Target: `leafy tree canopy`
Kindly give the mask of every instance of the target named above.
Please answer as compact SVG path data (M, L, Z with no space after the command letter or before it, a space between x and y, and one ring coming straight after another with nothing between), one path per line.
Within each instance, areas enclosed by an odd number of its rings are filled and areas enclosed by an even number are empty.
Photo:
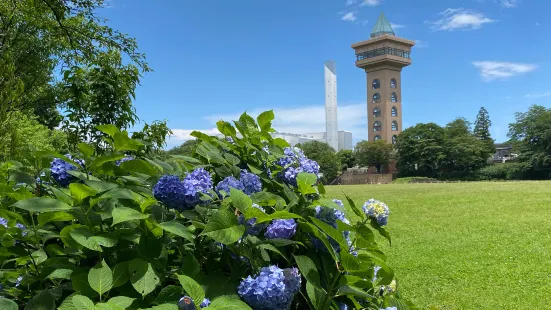
M390 161L393 149L393 146L387 142L383 140L373 141L365 141L365 140L358 143L355 148L355 157L357 162L360 166L369 167L375 167L380 174L384 166L386 166Z
M340 151L336 153L340 160L342 166L346 168L353 168L356 163L354 151L350 150L340 150Z

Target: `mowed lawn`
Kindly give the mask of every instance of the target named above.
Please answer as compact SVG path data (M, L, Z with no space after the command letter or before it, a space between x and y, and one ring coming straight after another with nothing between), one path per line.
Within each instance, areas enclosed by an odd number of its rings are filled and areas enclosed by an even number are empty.
M551 182L518 182L496 183L478 183L361 185L347 186L331 186L327 188L328 196L345 200L342 191L346 192L358 205L371 197L380 200L389 206L391 211L388 228L393 239L393 246L384 248L399 280L399 288L406 298L425 309L432 307L439 309L551 309Z

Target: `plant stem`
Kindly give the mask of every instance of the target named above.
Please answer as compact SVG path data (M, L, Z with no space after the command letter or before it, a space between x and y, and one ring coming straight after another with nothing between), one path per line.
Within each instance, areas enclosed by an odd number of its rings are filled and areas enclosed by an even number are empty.
M322 310L326 309L327 304L331 301L330 295L331 297L333 289L333 288L339 279L340 279L341 273L337 270L333 278L329 287L328 286L327 294L325 298L321 308Z
M32 255L28 247L28 246L27 242L24 242L25 246L25 248L32 261L32 262L39 277L41 277L40 272L36 263L33 256Z

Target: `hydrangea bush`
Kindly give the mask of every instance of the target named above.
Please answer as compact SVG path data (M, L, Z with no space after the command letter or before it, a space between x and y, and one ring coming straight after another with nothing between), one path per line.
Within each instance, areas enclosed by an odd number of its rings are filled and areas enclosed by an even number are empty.
M270 136L273 111L261 113L256 120L244 113L234 124L222 121L216 123L225 140L193 132L200 141L194 157L174 156L165 161L137 156L141 143L111 125L98 126L105 135L105 150L100 150L81 142L77 154L66 155L32 150L28 156L29 167L13 161L0 164L0 310L148 309L164 310L221 309L289 310L295 309L413 309L412 305L400 297L394 275L377 243L390 237L384 227L388 222L389 209L384 203L369 199L361 209L349 198L347 206L333 197L326 197L325 189L318 181L319 165L305 156L300 149L292 148L282 139L274 139Z

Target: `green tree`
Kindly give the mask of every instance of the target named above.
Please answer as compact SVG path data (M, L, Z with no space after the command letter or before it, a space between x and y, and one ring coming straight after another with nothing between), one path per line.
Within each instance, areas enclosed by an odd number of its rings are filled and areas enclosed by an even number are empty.
M178 155L193 156L195 152L195 150L198 145L200 141L196 139L191 139L193 140L188 140L183 143L182 145L175 147L166 152L170 155Z
M432 177L437 176L446 158L445 129L434 123L420 123L415 126L408 128L398 135L395 147L397 151L397 167L400 174L406 176L428 176Z
M447 124L445 128L445 138L446 156L442 164L443 171L452 176L455 175L465 175L486 165L487 160L492 154L485 141L478 138L470 131L470 123L464 118L458 118Z
M162 154L163 149L166 145L166 138L173 133L167 125L167 121L165 120L163 121L154 121L151 125L146 123L141 131L132 133L132 138L140 140L144 145L143 149L139 151L149 155Z
M355 157L357 162L360 166L367 167L374 167L377 169L378 173L382 173L383 169L390 161L393 149L393 146L387 142L383 140L373 141L365 141L365 140L358 143L355 148Z
M334 149L326 143L317 141L312 141L302 144L298 144L297 147L301 148L306 156L311 159L317 162L320 166L320 171L323 175L321 181L326 184L335 180L339 173L341 168L341 163Z
M490 133L491 122L488 111L483 107L481 107L476 118L474 126L474 134L476 137L484 142L487 148L489 153L495 153L495 145Z
M460 136L464 136L473 135L471 128L472 124L466 119L462 117L459 117L454 120L446 125L445 130L447 139L448 138L452 138Z
M518 160L527 164L530 169L528 178L541 179L546 179L551 177L551 110L542 106L534 105L527 112L514 114L516 119L514 123L509 124L509 131L508 135L519 153Z
M351 150L339 150L341 151L337 152L337 156L339 157L343 170L354 167L355 163L355 156L353 151Z

